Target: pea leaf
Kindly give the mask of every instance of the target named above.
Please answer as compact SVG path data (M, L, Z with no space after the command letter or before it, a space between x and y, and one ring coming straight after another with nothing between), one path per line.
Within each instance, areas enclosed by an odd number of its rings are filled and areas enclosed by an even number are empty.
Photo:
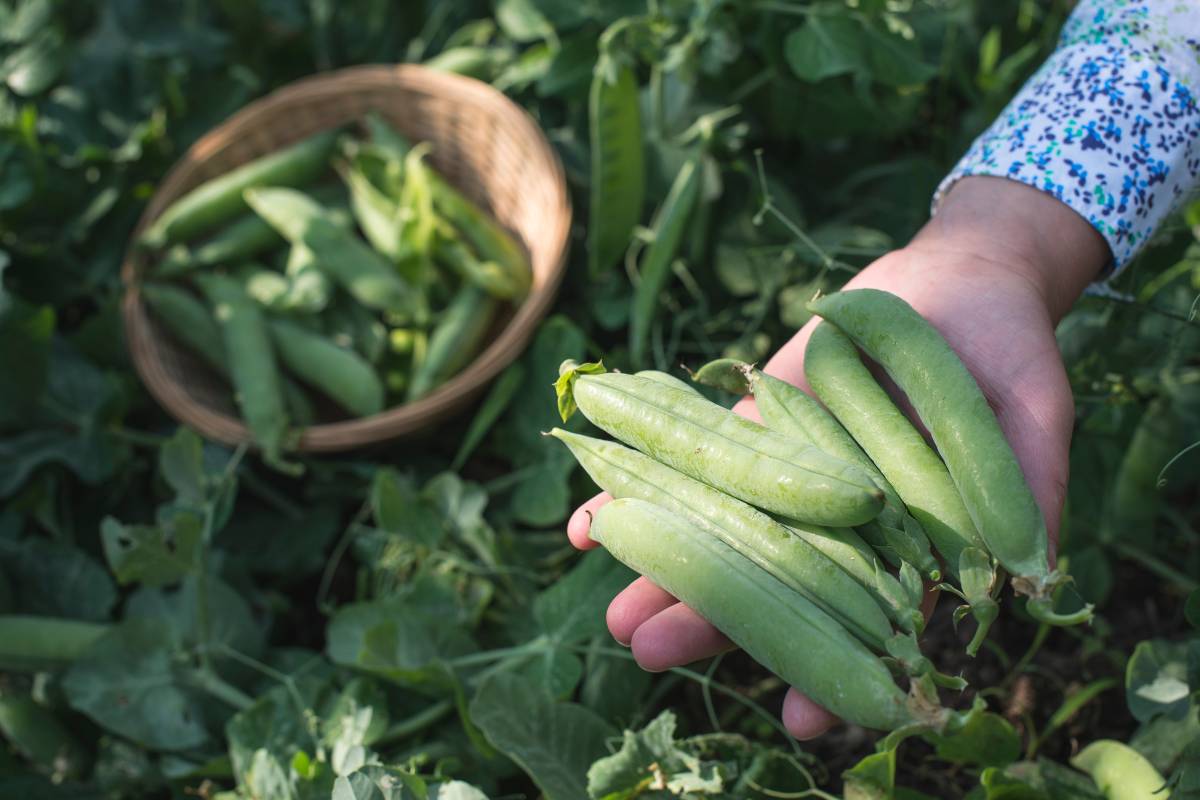
M4 558L7 570L13 581L18 608L29 613L93 621L106 621L118 597L112 580L102 566L84 551L67 543L38 538L31 538L16 542L0 539L0 553Z
M204 726L205 713L202 701L188 686L181 668L181 642L170 628L153 619L130 619L105 634L68 671L63 681L63 689L70 707L88 716L104 728L153 749L178 751L203 746L210 738Z
M932 737L938 757L959 764L969 764L984 767L1001 767L1017 761L1021 754L1021 743L1019 735L1010 723L999 715L988 712L971 713L963 728L948 735L936 735Z
M0 66L0 75L4 76L8 87L17 95L30 96L41 93L54 84L65 66L66 50L62 32L54 26L43 30L31 40L10 54Z
M884 800L893 796L895 789L896 748L890 748L882 752L874 753L863 758L853 767L843 773L845 784L845 800Z
M470 716L493 746L517 763L539 787L549 800L575 800L589 796L586 775L591 764L606 753L605 740L616 733L608 723L591 711L577 704L556 701L534 683L516 674L506 672L494 675L480 685L470 705Z
M200 514L186 509L180 509L166 515L154 526L138 525L128 526L111 517L106 517L101 524L100 534L105 556L113 573L121 585L138 582L148 586L160 586L176 583L195 569L202 552L204 520Z
M908 39L898 34L883 30L873 25L865 25L860 46L864 48L872 79L881 84L898 87L922 84L937 74L936 68L922 61L919 47L913 39Z
M430 547L436 547L446 532L446 527L436 504L417 490L412 480L392 469L385 468L377 471L371 489L371 506L377 527L389 534Z
M1126 667L1126 697L1129 708L1134 717L1143 722L1161 714L1174 719L1181 719L1190 709L1190 696L1192 689L1188 681L1188 651L1185 643L1172 643L1159 640L1141 642L1136 648Z
M869 63L862 28L854 18L837 14L812 14L804 25L788 34L784 43L784 54L788 64L794 74L803 80L815 82L842 74L866 74Z

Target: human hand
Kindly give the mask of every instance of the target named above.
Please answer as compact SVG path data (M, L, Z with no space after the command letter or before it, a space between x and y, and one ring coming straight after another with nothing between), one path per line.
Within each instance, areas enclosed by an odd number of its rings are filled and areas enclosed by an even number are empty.
M941 332L975 377L994 410L1046 520L1053 559L1068 477L1068 455L1074 416L1073 399L1054 335L1054 326L1108 259L1107 245L1086 221L1052 197L1024 185L998 178L964 178L948 194L937 214L908 246L877 259L848 282L845 288L878 288L902 297ZM730 650L732 643L690 609L642 577L636 580L611 602L606 618L614 639L630 647L642 668L656 672ZM784 699L783 724L796 738L812 738L824 732L838 720L793 688ZM765 366L765 372L807 389L802 362L809 335L819 320L813 319L779 350ZM593 512L611 497L601 493L577 509L567 525L571 543L582 549L598 546L588 538L588 526ZM757 420L752 399L746 397L734 410Z

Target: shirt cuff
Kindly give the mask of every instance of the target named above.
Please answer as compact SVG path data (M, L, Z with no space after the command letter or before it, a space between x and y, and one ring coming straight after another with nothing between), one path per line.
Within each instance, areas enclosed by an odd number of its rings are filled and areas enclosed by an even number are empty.
M1137 253L1161 222L1200 180L1200 110L1193 94L1156 59L1137 50L1127 40L1119 44L1085 43L1064 46L1053 54L942 181L933 197L932 213L953 184L966 175L1006 176L1051 194L1081 215L1103 235L1114 257L1109 279Z

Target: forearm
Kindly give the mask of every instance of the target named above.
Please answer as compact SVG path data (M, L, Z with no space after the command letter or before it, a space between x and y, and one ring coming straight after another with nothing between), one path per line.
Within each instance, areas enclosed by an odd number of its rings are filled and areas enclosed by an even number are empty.
M1098 231L1073 209L1049 194L1012 180L987 176L973 176L960 179L942 199L937 213L921 230L909 246L917 253L935 251L940 255L958 253L1002 264L1032 283L1044 300L1051 319L1057 322L1091 282L1096 280L1111 257L1108 245Z

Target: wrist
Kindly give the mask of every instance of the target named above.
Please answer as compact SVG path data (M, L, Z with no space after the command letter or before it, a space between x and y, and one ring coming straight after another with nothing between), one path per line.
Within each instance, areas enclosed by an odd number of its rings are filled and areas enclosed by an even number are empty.
M909 246L914 251L960 252L1015 273L1031 283L1042 297L1053 320L1060 319L1091 282L1098 279L1111 258L1107 243L1089 222L1064 203L1049 194L1014 180L989 176L967 176L956 182L941 201L933 218L922 228Z

